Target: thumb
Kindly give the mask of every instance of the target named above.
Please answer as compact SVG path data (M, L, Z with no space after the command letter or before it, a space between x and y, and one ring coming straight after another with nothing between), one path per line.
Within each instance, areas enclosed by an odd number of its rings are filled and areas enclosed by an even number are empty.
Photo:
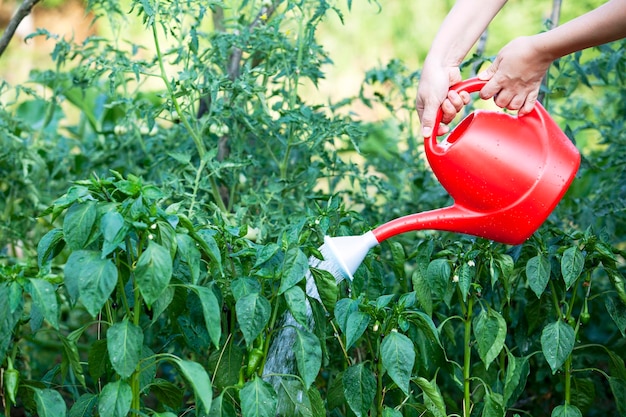
M422 126L422 136L425 138L431 137L433 133L434 127L437 111L437 107L430 106L426 106L423 111L421 120Z

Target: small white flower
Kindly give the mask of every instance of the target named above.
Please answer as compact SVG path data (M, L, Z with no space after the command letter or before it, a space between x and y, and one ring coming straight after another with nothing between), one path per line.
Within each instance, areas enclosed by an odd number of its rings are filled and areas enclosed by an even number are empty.
M126 126L120 125L116 125L114 128L114 134L118 136L125 135L123 134L127 133L127 129Z
M149 234L148 237L151 241L152 240L154 239L154 235L153 234Z
M473 267L475 266L475 262L473 260L469 260L467 263L468 266Z
M452 280L454 283L458 283L459 281L459 276L455 274L452 278Z
M155 230L157 228L157 224L155 223L153 224L149 227L153 230Z

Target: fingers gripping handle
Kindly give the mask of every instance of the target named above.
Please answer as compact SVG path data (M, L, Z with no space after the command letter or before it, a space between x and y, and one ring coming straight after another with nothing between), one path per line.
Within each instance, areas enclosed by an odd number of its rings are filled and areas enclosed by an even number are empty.
M480 91L487 81L475 77L460 82L451 86L450 89L459 93L464 91L468 93L472 93ZM432 151L435 151L437 143L437 135L438 127L441 122L443 115L441 105L438 109L435 119L434 127L432 135L429 137L424 138L425 143L430 147Z

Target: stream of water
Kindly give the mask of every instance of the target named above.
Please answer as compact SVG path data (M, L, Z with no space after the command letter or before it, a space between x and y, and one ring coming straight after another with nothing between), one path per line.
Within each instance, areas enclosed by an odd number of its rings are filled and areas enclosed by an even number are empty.
M295 378L288 376L284 377L280 375L296 375L296 363L294 351L294 345L296 338L296 328L303 328L302 324L298 323L290 312L286 311L281 319L280 328L274 337L270 346L263 373L264 379L270 383L278 394L278 416L289 416L292 411L294 401L303 401L304 393L300 390L295 398L281 400L281 395L285 395L286 391L284 386L294 384ZM308 269L306 276L306 287L305 291L308 297L321 301L313 276ZM320 260L314 257L309 257L309 266L333 273L337 269L331 261ZM312 331L315 325L310 302L306 299L307 331ZM341 282L344 278L339 274L334 273L337 283ZM324 244L318 250L323 254L328 252Z

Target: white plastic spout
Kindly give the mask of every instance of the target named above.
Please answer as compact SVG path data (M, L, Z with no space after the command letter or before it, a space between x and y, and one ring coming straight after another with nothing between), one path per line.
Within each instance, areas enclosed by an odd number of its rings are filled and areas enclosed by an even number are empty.
M325 236L324 241L326 247L330 253L327 254L332 258L328 260L334 262L337 268L342 274L346 278L353 280L353 275L361 264L370 249L380 244L371 230L363 235L355 236L345 236L333 237Z

